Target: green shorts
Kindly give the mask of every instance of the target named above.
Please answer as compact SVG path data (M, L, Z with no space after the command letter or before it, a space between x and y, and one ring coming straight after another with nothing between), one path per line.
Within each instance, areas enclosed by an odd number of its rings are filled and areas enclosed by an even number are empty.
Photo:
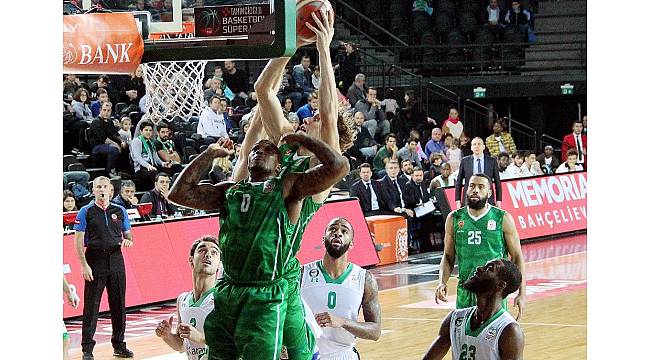
M470 307L475 306L477 302L476 295L466 290L459 286L457 287L456 308L458 309ZM503 299L502 307L507 310L507 299ZM460 284L465 280L459 280L458 284Z
M206 318L204 324L205 337L208 348L208 359L212 360L259 359L279 359L283 337L283 330L286 313L287 283L285 279L281 278L271 283L242 284L223 279L217 282L214 292L215 309Z
M289 359L294 360L311 360L315 351L316 340L314 335L305 320L305 312L300 294L300 284L298 279L288 279L289 282L288 287L289 287L287 299L287 312L284 325L283 343L287 348Z

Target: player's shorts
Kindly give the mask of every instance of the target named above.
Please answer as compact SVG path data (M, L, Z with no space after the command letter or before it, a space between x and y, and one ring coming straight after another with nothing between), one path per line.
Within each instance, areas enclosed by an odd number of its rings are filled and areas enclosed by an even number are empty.
M65 324L66 323L62 322L63 328L63 339L64 341L69 339L69 335L65 326Z
M289 279L287 302L287 313L284 326L283 344L286 346L289 359L306 360L312 360L313 354L318 351L315 349L316 342L315 336L308 324L306 320L306 312L300 293L300 285L298 281ZM311 313L311 309L307 312Z
M357 351L353 348L350 349L346 349L346 350L330 354L321 354L320 360L358 360L361 358L360 357Z
M470 307L475 306L477 302L476 295L466 290L459 286L457 287L456 308L458 309ZM507 299L503 299L502 307L507 310ZM459 278L459 285L463 282Z
M224 277L215 285L214 296L214 302L224 306L217 306L206 318L204 324L205 337L208 348L208 359L212 360L259 359L280 359L283 331L287 308L287 281L281 278L273 282L257 283L240 283Z

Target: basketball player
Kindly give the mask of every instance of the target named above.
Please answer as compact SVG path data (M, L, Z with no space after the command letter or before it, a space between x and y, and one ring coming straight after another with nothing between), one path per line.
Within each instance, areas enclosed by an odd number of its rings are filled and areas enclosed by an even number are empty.
M440 300L447 302L447 283L453 269L455 260L458 254L459 277L458 284L462 283L469 278L476 267L490 260L505 257L509 254L513 263L517 265L523 278L519 286L519 292L513 303L519 310L517 320L523 314L525 299L525 286L524 263L518 234L512 216L505 211L487 203L487 199L491 196L491 184L489 179L486 175L479 173L473 175L469 180L466 202L467 206L458 209L448 215L445 224L445 240L443 257L440 266L441 271L440 282L436 290L436 303ZM476 305L476 296L461 287L457 287L456 309L464 308ZM504 296L503 307L508 307Z
M476 295L477 305L472 307L454 310L449 313L442 322L438 335L424 356L424 360L438 360L443 358L451 347L453 360L468 360L472 359L489 360L511 359L516 360L523 359L524 335L522 330L514 318L502 307L502 303L508 295L518 289L522 280L522 275L516 265L506 259L489 260L484 266L477 267L473 275L458 286Z
M248 157L249 179L235 183L223 182L215 185L198 183L214 158L227 156L233 153L231 140L223 140L211 145L182 171L168 196L170 200L182 206L203 210L220 209L220 226L219 243L222 250L223 278L217 282L214 294L215 303L229 305L216 308L206 319L204 327L209 359L275 359L279 358L286 310L287 280L282 277L286 271L285 263L294 256L293 241L301 214L303 199L322 192L331 187L350 171L348 161L325 143L302 133L284 135L282 139L290 146L303 146L317 157L322 164L303 173L295 173L281 168L281 154L277 146L269 140L256 141Z
M216 276L220 262L218 242L217 238L212 236L204 236L193 242L190 249L189 264L192 269L193 290L180 294L177 300L177 315L179 322L177 333L171 333L174 316L160 322L154 333L173 349L180 352L185 352L189 360L199 360L204 359L207 352L203 328L205 318L214 308L213 292L216 281Z
M348 250L353 247L354 230L351 224L344 218L334 218L327 226L323 240L326 250L323 259L304 265L301 283L301 293L305 301L314 312L317 322L323 329L323 334L316 340L322 360L356 360L360 358L355 348L356 337L377 341L381 334L381 310L378 298L378 285L371 273L348 261ZM363 308L364 322L357 321L359 309Z
M321 85L319 89L319 114L308 123L307 133L320 139L338 152L352 145L349 129L338 112L338 100L335 79L329 49L334 33L334 13L320 9L321 20L313 13L316 27L306 24L316 35L316 45L319 55L319 63L323 64L321 74ZM295 255L299 249L304 231L308 223L329 195L331 187L320 193L304 199L299 220L294 237L291 256L285 263L286 270L284 276L289 285L287 304L287 316L285 320L283 342L286 346L289 359L308 360L317 352L315 348L315 339L305 321L305 316L310 310L304 307L300 297L300 264ZM254 85L258 99L262 126L272 141L276 142L282 135L293 132L293 128L284 115L276 94L289 58L278 58L270 60ZM280 148L283 155L282 167L288 167L293 171L302 172L319 164L315 157L300 157L299 154L305 154L304 149L292 148L282 144ZM298 45L303 46L309 43L299 37ZM246 137L257 134L249 130ZM247 151L243 143L242 154ZM251 128L255 125L251 119Z
M63 279L63 291L67 301L69 305L76 309L79 305L80 299L76 292L76 288L72 285L68 283L64 274ZM66 328L64 323L63 326L63 356L64 360L69 360L69 348L70 342L69 335Z

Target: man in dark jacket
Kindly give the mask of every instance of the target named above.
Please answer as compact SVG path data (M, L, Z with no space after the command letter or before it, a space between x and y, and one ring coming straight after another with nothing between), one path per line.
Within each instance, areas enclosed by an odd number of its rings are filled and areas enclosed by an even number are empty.
M106 171L111 176L117 176L115 166L122 150L128 148L127 143L121 140L117 130L110 118L112 107L111 102L104 102L101 106L100 114L91 124L89 130L89 141L93 155L102 154L107 154L107 160Z
M359 166L360 174L360 179L353 184L350 189L350 197L355 197L359 199L360 205L365 216L379 215L390 213L385 211L386 205L382 197L381 187L378 180L371 180L372 172L371 164L364 163Z
M433 214L429 213L420 217L413 217L409 231L411 234L412 242L411 247L422 252L428 252L433 250L433 246L430 240L430 235L433 228ZM406 184L406 189L408 193L406 207L415 211L415 208L429 202L431 198L424 180L424 173L423 169L419 167L414 167L411 178Z
M173 215L177 212L178 208L167 200L170 186L170 179L168 174L164 173L158 173L155 178L155 185L154 189L149 191L143 195L140 202L143 203L152 203L153 207L149 216L153 218L158 216L165 217Z
M135 194L136 190L135 183L130 180L122 180L120 187L120 194L114 197L111 202L121 206L128 210L137 208L138 200Z

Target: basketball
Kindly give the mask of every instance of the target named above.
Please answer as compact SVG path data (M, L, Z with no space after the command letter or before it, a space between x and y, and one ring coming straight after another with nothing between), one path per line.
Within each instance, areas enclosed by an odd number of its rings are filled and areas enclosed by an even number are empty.
M316 12L318 17L322 20L319 10L324 7L327 10L333 12L333 8L328 0L299 0L297 4L296 27L296 33L298 38L307 41L315 41L315 34L305 25L309 22L312 26L316 26L313 18L312 13Z

